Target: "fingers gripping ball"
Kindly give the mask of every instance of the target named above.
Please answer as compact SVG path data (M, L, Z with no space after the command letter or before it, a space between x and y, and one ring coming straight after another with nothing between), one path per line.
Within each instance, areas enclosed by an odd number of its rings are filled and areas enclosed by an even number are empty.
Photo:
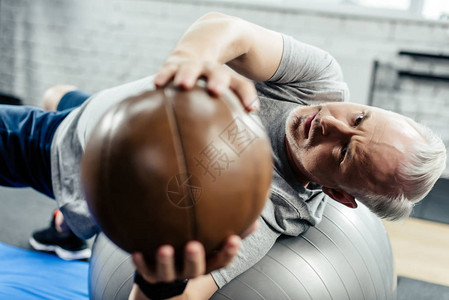
M188 91L169 86L126 99L109 110L96 126L86 147L82 163L82 179L89 208L97 223L108 237L120 247L129 252L142 251L148 263L152 264L156 250L160 245L169 244L174 245L178 268L180 267L185 243L190 240L197 240L204 244L208 258L218 249L226 237L232 234L240 235L251 226L261 212L269 193L272 171L271 149L267 136L259 123L244 111L237 98L230 92L219 98L211 95L200 85Z

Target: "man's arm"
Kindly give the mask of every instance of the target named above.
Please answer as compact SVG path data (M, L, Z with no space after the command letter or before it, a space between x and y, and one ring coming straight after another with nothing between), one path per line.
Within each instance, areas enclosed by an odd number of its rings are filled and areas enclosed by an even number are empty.
M241 74L250 79L261 81L267 80L273 75L277 68L281 59L283 42L280 34L244 20L219 13L208 13L196 21L186 32L182 37L175 48L173 54L187 55L193 58L221 64L227 64Z
M164 86L169 80L174 79L174 83L188 89L192 87L201 76L207 77L207 88L214 93L221 94L225 89L230 88L239 96L243 104L247 109L251 110L251 105L256 97L256 92L253 84L249 79L261 81L268 80L276 71L282 58L283 42L281 34L264 28L241 19L217 13L208 13L193 23L182 37L155 77L155 85ZM235 73L223 67L226 64L242 75Z

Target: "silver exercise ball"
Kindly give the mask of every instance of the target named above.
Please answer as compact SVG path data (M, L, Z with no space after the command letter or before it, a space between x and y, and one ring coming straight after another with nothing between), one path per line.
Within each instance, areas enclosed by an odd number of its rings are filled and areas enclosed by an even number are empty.
M296 299L304 299L323 300L327 299L344 300L392 300L396 299L396 284L397 280L393 262L392 252L387 233L381 221L359 202L359 208L354 210L329 200L321 223L317 227L312 227L303 235L296 237L281 237L265 257L254 266L215 293L211 299L216 300L242 300L265 299L269 300ZM127 299L132 286L134 269L129 255L110 242L104 235L100 234L95 241L89 271L89 295L91 300L112 300Z

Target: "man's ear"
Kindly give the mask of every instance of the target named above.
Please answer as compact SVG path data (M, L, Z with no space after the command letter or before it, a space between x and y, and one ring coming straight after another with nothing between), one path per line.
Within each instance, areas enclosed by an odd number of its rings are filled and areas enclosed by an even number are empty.
M338 189L330 188L323 186L322 189L323 192L336 201L350 208L357 208L357 204L354 197L348 193L344 191Z

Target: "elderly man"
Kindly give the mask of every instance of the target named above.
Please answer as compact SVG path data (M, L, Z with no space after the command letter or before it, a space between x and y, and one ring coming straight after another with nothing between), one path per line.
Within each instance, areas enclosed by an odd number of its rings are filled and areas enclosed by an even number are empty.
M231 72L222 69L221 65L226 64L240 74L254 81L257 93L261 101L260 116L269 134L274 154L274 165L272 193L259 221L260 228L242 242L242 249L230 266L190 281L183 296L188 299L208 299L217 288L222 286L254 264L268 251L280 234L298 235L309 226L319 222L325 200L314 188L316 184L321 185L321 190L331 198L350 207L357 208L356 198L381 217L393 220L408 217L414 204L427 194L445 167L446 152L443 143L430 130L403 116L374 107L340 102L348 99L348 92L337 63L330 55L321 50L294 40L290 37L266 29L237 18L214 13L205 16L192 25L179 42L154 79L155 85L162 86L173 78L176 84L189 89L200 76L206 76L209 89L218 93L227 86L234 90L247 108L255 105L252 87ZM140 258L134 255L134 261L139 271L147 275L147 280L157 279L168 281L175 279L175 273L161 267L156 273L149 272ZM139 288L135 287L134 295L144 298Z
M357 208L355 197L381 217L394 220L408 216L414 204L424 198L444 169L446 156L444 144L430 130L403 116L377 108L341 102L349 97L338 63L326 52L283 35L237 18L211 12L198 20L188 29L155 77L150 77L101 92L89 98L78 108L43 114L53 129L45 140L47 154L51 163L51 177L44 178L45 182L34 185L33 181L22 180L18 183L4 175L0 182L9 185L30 185L56 198L68 226L79 237L88 238L98 231L87 210L79 178L79 163L87 140L99 117L112 105L149 88L163 86L172 80L179 86L189 90L200 77L205 77L209 91L220 95L228 88L233 90L248 110L260 110L259 115L269 134L273 149L274 166L271 196L259 220L259 228L242 242L240 251L229 266L205 275L205 260L203 247L193 240L186 247L186 265L180 273L175 270L173 248L168 245L162 246L157 253L157 264L154 270L146 265L140 253L132 254L137 269L136 284L130 297L138 299L171 297L179 294L186 299L207 299L219 288L247 269L264 256L281 234L297 235L319 222L327 196L352 208ZM239 237L231 236L214 262L217 268L225 265L235 256L240 243ZM50 107L56 107L62 95L46 99ZM63 231L61 219L54 225ZM186 285L181 279L195 277Z

